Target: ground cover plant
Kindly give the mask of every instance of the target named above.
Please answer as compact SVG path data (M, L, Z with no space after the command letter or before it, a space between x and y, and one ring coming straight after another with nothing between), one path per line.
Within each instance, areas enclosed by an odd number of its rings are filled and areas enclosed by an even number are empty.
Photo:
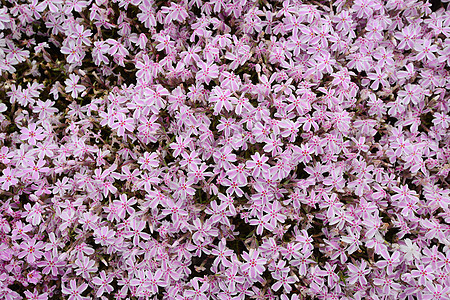
M143 0L37 0L23 1L1 0L0 13L0 299L221 299L450 299L450 177L450 98L450 14L446 3L436 6L417 0L340 0L336 1L198 0L163 1Z

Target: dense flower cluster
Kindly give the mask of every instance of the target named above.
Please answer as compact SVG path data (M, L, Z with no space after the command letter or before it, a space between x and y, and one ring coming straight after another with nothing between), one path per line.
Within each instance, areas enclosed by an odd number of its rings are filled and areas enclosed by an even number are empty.
M450 11L443 8L432 12L430 3L414 0L267 1L263 0L4 0L0 9L0 266L0 299L190 299L195 300L282 299L450 299L450 93Z

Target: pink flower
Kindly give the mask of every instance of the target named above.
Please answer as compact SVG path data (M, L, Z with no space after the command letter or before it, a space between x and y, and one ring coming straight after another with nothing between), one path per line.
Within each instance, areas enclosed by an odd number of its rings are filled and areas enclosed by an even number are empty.
M181 166L184 167L188 167L188 170L191 170L197 166L201 163L201 161L198 157L198 153L195 150L190 153L184 152L182 154L183 159L180 163Z
M0 178L0 182L2 182L1 188L6 191L10 189L8 188L11 186L15 186L18 182L18 180L16 178L15 173L16 173L14 169L10 169L10 167L8 167L2 170L3 175Z
M26 258L27 262L31 264L35 262L36 260L41 258L43 254L43 252L39 250L44 249L44 244L41 240L36 243L36 239L32 238L25 241L20 244L20 248L23 250L18 254L18 258L22 258L26 256Z
M368 19L372 16L374 11L373 9L375 5L373 4L368 0L356 0L353 4L352 8L357 12L357 17L360 18L364 18Z
M157 294L158 292L158 287L160 286L164 286L165 284L163 280L161 280L163 273L161 269L157 269L155 273L151 272L152 271L147 272L148 279L146 284L146 288L151 290L152 294Z
M381 256L386 260L381 260L376 262L376 266L382 268L386 268L387 272L387 275L392 275L393 272L395 267L401 262L400 256L400 252L399 251L395 251L392 255L389 255L388 251L384 250L381 252Z
M65 82L66 87L65 90L67 93L71 93L71 96L74 98L78 98L78 93L82 92L87 89L86 88L86 87L80 84L78 84L78 82L80 78L78 75L73 74L69 74L69 79L66 79Z
M115 237L115 232L107 227L105 226L99 228L94 231L94 237L95 243L99 244L103 246L109 245L113 244L115 240L114 235Z
M190 65L194 63L194 62L197 63L200 61L200 57L197 53L201 51L201 48L198 46L193 46L186 49L188 50L183 52L179 55L183 58L183 61L186 65Z
M26 60L30 55L30 51L21 49L21 48L16 47L16 45L12 43L7 43L8 48L6 48L4 52L8 53L6 57L9 59L13 59L20 63ZM0 23L1 25L1 21Z
M434 117L433 121L432 121L434 125L445 130L446 129L450 126L450 116L447 115L443 113L436 112L433 116Z
M376 90L378 89L380 82L385 88L389 86L389 82L385 79L387 78L387 74L381 70L382 69L378 66L376 67L375 68L375 73L368 73L368 78L372 80L374 80L373 81L370 87L371 89Z
M293 276L289 276L289 272L282 272L278 274L276 273L271 276L278 281L272 285L272 290L277 291L279 290L282 285L283 287L285 292L290 293L292 289L291 284L295 283L297 280L297 278Z
M268 161L268 159L263 153L262 157L257 151L255 154L251 156L252 160L248 160L246 163L246 167L251 170L253 170L251 175L255 178L258 178L261 172L266 172L268 171L270 167L264 163Z
M333 287L339 280L339 276L335 273L335 270L337 266L334 264L333 266L326 262L325 265L325 270L321 270L317 272L317 274L324 277L328 277L327 282L329 287Z
M184 137L177 135L176 138L176 142L170 144L170 147L175 150L173 154L174 157L176 157L180 155L185 148L187 148L192 140L190 137Z
M268 230L268 231L272 232L275 228L270 222L265 220L263 217L262 213L260 213L256 216L257 218L258 219L253 219L248 222L249 224L253 226L257 226L256 230L256 234L258 235L262 235L264 229Z
M312 254L311 250L306 250L308 251L302 251L301 253L297 254L295 259L293 260L292 261L292 265L298 267L299 275L304 276L308 273L308 267L311 263L315 263L314 262L313 260L309 258Z
M130 216L134 216L135 210L132 206L137 203L136 199L132 197L128 199L127 195L122 193L119 197L120 200L114 200L114 206L115 204L117 208L118 206L118 216L122 219L124 219L127 212Z
M119 114L118 113L116 122L114 122L111 126L112 129L116 129L117 131L118 136L126 136L125 134L125 130L127 130L131 132L133 131L135 127L134 124L134 119L130 118L126 118L123 114Z
M159 51L162 51L163 49L167 52L169 52L173 47L175 43L172 41L169 35L160 35L157 38L157 42L158 40L159 44L157 44L155 48Z
M89 257L83 256L82 256L75 261L75 265L78 267L76 271L76 274L81 276L86 279L89 279L91 275L89 273L97 272L98 268L94 266L96 265L94 260L90 260Z
M266 205L264 209L265 214L263 218L264 221L270 223L273 227L277 226L277 222L284 223L286 216L281 213L282 208L283 208L279 202L275 200L271 205Z
M95 41L92 53L93 58L96 65L104 64L108 64L109 62L109 58L104 54L107 54L110 48L108 44L104 41Z
M442 286L441 284L429 283L426 286L427 291L425 295L424 294L423 299L430 300L444 300L449 297L450 293L450 288L447 286Z
M357 282L363 286L367 284L366 274L367 276L370 272L370 269L366 269L367 265L367 263L363 260L362 259L358 267L353 264L349 263L347 266L349 273L348 283L350 284L354 284Z
M418 277L418 281L420 285L425 285L429 282L432 282L435 277L434 274L434 269L432 265L428 265L425 267L421 264L416 264L417 270L412 270L411 274L414 278Z
M26 277L28 282L32 284L38 284L42 278L42 275L38 272L35 270L33 270L29 272Z
M80 295L87 289L88 285L85 283L83 283L79 286L77 286L77 280L73 279L71 280L70 281L70 287L65 287L67 286L62 285L62 293L68 295L69 295L69 300L82 300L89 299L88 297L84 297Z
M414 202L414 203L419 201L418 200L417 194L414 190L410 190L408 186L409 185L402 185L401 188L400 188L396 186L392 187L392 190L397 193L396 195L392 196L392 200L397 201L401 201L410 200Z
M417 52L419 52L416 57L417 60L423 60L425 57L427 61L432 61L436 59L436 56L432 53L437 51L438 50L437 45L433 44L432 46L431 44L431 40L429 39L423 39L421 44L419 41L415 43L414 48Z
M100 277L95 277L91 280L94 284L99 286L98 290L96 294L97 297L101 297L105 292L108 294L113 291L113 287L108 283L111 283L113 279L111 276L106 275L105 271L103 269L100 273Z
M140 239L144 240L148 240L150 239L150 235L143 230L146 228L146 222L142 220L135 218L131 221L130 228L130 234L133 238L133 243L136 247L139 243Z
M92 35L91 30L87 29L88 30L84 30L84 26L82 25L77 24L76 26L75 24L75 30L72 34L79 44L82 43L86 45L86 46L90 46L91 44L89 37Z
M60 260L58 256L53 254L50 252L45 252L44 255L44 260L36 264L40 267L44 267L42 271L46 275L51 273L54 276L58 276L59 272L58 268L64 267L66 264L64 261Z
M185 6L181 4L174 3L172 2L170 7L169 8L165 7L163 7L162 12L168 15L166 17L163 22L167 24L175 20L181 23L188 17L188 11L187 11Z
M148 82L152 82L154 77L157 75L154 62L150 59L148 55L143 55L143 62L141 61L137 61L136 63L136 67L138 70L136 74L137 77L142 79Z
M216 115L220 114L223 108L225 108L228 112L232 111L233 107L237 102L237 98L230 96L232 95L231 91L227 89L223 89L220 87L215 87L212 93L212 96L208 99L211 103L215 103L214 108L214 114Z
M226 89L228 89L233 93L239 90L241 86L242 83L240 77L234 73L225 71L221 74L221 78L223 75L223 80L221 81L221 85Z
M219 70L217 66L211 62L206 63L200 60L197 64L200 69L197 73L196 76L196 80L201 83L201 82L205 82L206 84L210 84L211 79L218 78L219 74Z
M190 298L188 299L197 300L207 300L208 298L204 293L208 290L209 286L210 285L206 282L203 283L202 286L199 286L199 278L195 278L191 280L191 285L192 283L193 290L188 290L184 291L183 295Z
M247 185L247 177L249 174L249 173L246 169L245 171L245 166L244 164L240 164L236 167L232 167L229 171L228 169L227 174L231 180L235 181L239 184L245 185L246 183Z
M150 4L149 0L143 0L145 1L139 2L139 8L140 12L137 15L139 21L143 23L146 28L156 27L157 24L155 16L155 8Z
M42 207L39 203L35 203L33 207L31 209L31 205L28 203L23 207L27 210L28 214L26 218L26 221L31 223L34 226L39 225L42 221L42 215L43 209Z
M20 137L22 140L28 140L29 144L34 145L36 145L36 141L41 140L43 140L45 136L44 131L41 127L36 127L38 126L34 123L30 124L29 124L28 128L23 128L21 129L21 133L22 133Z
M9 159L13 157L13 155L10 151L9 153L9 148L5 146L2 146L0 150L0 162L6 165L12 160Z
M46 162L44 160L40 160L36 163L33 161L29 163L27 170L28 174L30 174L32 179L37 180L40 178L40 173L47 173L51 170L50 169L49 167L44 167L44 166Z
M259 251L256 249L250 249L249 253L245 252L241 255L247 262L241 265L241 270L248 273L250 279L255 279L258 275L262 275L265 269L264 265L266 264L267 260L263 258L259 258Z
M35 288L33 292L27 291L23 292L25 293L26 300L48 300L48 294L47 292L43 292L39 291Z

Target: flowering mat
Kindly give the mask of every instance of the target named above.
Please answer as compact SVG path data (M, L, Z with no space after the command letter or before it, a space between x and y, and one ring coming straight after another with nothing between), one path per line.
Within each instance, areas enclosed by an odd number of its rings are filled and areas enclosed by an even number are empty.
M0 299L190 299L194 300L283 299L450 299L450 100L450 13L445 2L435 5L417 0L340 0L336 1L198 0L163 1L143 0L29 0L1 0L0 13Z

